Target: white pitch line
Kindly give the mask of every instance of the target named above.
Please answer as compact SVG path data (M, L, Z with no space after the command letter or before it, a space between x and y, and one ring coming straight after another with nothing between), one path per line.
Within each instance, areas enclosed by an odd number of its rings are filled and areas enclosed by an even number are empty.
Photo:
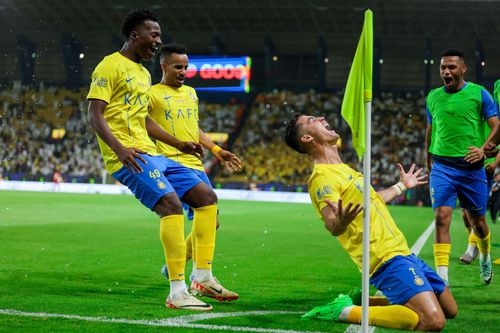
M9 315L30 317L59 318L92 322L115 323L119 323L137 325L186 328L196 328L210 330L221 330L241 332L276 333L327 333L325 332L320 332L279 329L234 326L224 325L197 324L192 321L197 321L215 318L227 317L250 316L281 314L298 314L303 312L289 311L257 311L239 312L213 313L181 316L170 318L151 320L134 320L117 318L97 317L64 314L37 312L26 312L8 309L0 309L0 314Z
M435 226L435 222L434 219L424 232L417 240L412 247L411 250L417 257L431 234L433 231Z
M434 219L431 223L423 233L417 240L412 247L411 250L417 257L431 234L433 232L435 224L435 223ZM363 333L361 325L352 324L347 327L347 329L343 332L346 333ZM369 326L369 333L373 333L375 330L375 326Z

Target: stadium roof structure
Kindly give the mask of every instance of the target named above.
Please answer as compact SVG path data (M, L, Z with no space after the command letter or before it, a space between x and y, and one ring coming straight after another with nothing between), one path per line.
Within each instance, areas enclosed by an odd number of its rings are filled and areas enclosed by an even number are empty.
M413 35L424 36L464 34L469 37L500 36L500 0L389 0L365 1L291 0L220 0L212 1L194 0L176 1L90 0L86 1L74 0L47 0L43 1L23 0L2 0L0 4L0 16L4 25L12 29L24 31L60 30L76 32L111 33L117 32L124 15L130 10L139 6L152 9L159 12L164 29L173 34L179 32L200 33L211 32L250 35L266 33L276 33L322 35L351 35L353 31L358 31L363 18L362 12L367 8L371 8L375 14L376 25L378 33L383 36L400 36Z

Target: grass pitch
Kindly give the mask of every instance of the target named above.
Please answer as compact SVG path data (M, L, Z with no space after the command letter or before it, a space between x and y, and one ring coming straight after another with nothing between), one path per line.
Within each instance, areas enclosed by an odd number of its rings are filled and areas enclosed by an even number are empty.
M168 284L159 273L164 258L158 235L158 218L131 196L89 195L0 191L0 310L9 309L26 312L60 314L133 320L156 320L199 313L165 309L164 302L168 292ZM328 234L310 205L299 204L221 201L220 228L218 232L214 273L224 285L240 294L240 300L229 303L208 300L214 307L212 313L250 311L294 311L303 313L315 306L325 304L339 293L360 285L361 277L354 265L332 236ZM128 323L100 322L44 316L38 317L0 314L0 332L64 332L71 331L94 332L227 332L229 328L209 330L220 325L250 327L270 332L274 329L303 331L344 332L348 324L302 321L299 314L280 314L211 318L196 323L210 325L204 328L188 327L158 327ZM466 247L466 235L457 209L452 226L453 243L450 270L450 282L459 306L459 318L448 322L445 332L499 332L500 281L496 276L490 286L481 286L477 261L471 266L459 265L458 258ZM390 206L391 211L411 246L434 218L431 208ZM492 258L500 257L500 226L490 224L492 235ZM419 256L433 266L432 236ZM376 332L401 332L377 327Z

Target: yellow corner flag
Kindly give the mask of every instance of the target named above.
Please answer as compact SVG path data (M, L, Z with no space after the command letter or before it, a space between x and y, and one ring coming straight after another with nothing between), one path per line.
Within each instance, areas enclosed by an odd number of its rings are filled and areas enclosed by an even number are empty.
M365 128L365 102L372 101L372 79L373 57L373 14L371 10L366 10L365 14L363 27L347 82L344 96L341 108L341 113L344 118L351 128L353 145L361 161L366 147Z

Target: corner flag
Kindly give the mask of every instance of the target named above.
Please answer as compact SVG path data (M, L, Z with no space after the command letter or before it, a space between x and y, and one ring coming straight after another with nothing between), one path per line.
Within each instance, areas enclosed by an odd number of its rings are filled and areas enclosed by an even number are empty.
M353 146L357 153L359 159L361 160L366 147L365 140L365 102L372 101L372 79L373 57L373 16L372 11L368 9L365 13L363 28L357 47L353 62L350 71L341 108L341 114L349 125L351 129Z

